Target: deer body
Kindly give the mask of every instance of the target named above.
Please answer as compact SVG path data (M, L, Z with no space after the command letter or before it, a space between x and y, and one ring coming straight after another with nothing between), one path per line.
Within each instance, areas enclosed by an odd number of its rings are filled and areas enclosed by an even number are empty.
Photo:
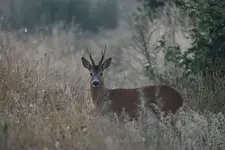
M154 85L149 85L151 86L146 86L138 88L122 89L109 89L102 87L97 89L91 86L90 87L92 95L92 99L94 103L97 107L100 107L104 102L109 101L110 103L109 110L116 113L119 117L124 109L127 114L132 118L138 119L137 118L139 114L138 112L141 104L143 104L147 107L152 109L151 104L153 103L157 105L160 109L162 111L167 115L169 112L176 113L177 110L182 106L183 100L183 99L179 93L174 89L167 85L158 85L158 87ZM154 95L157 91L157 87L159 91L158 96ZM156 113L154 110L152 111Z
M115 113L120 116L123 110L132 118L138 119L137 118L139 115L140 106L145 106L151 109L155 113L157 113L152 106L154 103L162 111L167 115L169 112L174 113L181 107L183 103L183 99L179 93L173 88L167 85L151 85L138 88L132 88L126 89L122 88L114 89L107 89L104 84L104 81L102 77L103 73L103 70L109 67L111 62L111 57L103 62L105 53L105 49L103 53L102 51L102 56L101 60L98 65L96 65L90 53L89 55L91 63L83 57L81 59L82 63L85 68L89 70L91 78L90 85L90 90L93 101L96 107L101 107L104 103L108 102L108 110Z

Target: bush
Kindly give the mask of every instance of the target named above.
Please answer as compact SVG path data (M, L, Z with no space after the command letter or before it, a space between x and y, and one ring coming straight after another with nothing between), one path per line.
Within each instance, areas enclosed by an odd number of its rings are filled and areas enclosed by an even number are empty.
M181 67L184 67L186 75L192 74L197 75L201 74L205 77L210 76L214 73L218 75L224 76L225 72L225 45L224 47L225 28L224 24L225 20L225 11L224 7L225 5L224 1L220 0L216 0L210 1L212 0L201 1L191 0L187 2L179 0L171 0L171 1L175 3L177 7L178 7L182 10L189 15L193 22L193 27L187 32L191 35L188 37L192 39L191 47L184 53L181 53L179 46L175 45L168 45L167 41L160 41L161 47L166 48L166 59L174 62ZM146 3L151 1L144 1L143 4L145 6L144 9L147 12L152 9L151 6L147 5ZM146 15L151 18L151 16L147 13Z
M175 55L172 57L177 57L176 63L181 61L180 65L185 67L186 72L188 70L190 71L185 73L191 73L196 75L201 73L206 80L211 79L212 81L211 77L214 73L218 76L224 76L225 72L225 51L224 42L225 32L225 28L224 24L225 20L224 13L225 15L224 5L225 7L224 1L220 0L215 0L213 1L191 1L187 2L181 1L176 1L177 6L178 6L188 13L195 21L194 26L190 31L190 37L193 41L191 47L184 54L178 53L176 54L171 51L168 52L170 56Z

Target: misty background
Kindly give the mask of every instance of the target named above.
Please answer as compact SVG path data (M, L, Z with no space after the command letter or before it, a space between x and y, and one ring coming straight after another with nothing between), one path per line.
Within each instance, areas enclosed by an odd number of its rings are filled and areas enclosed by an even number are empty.
M136 31L134 22L132 17L134 12L137 12L137 8L140 4L135 0L113 0L115 1L107 0L44 0L40 1L24 0L1 0L0 8L1 20L1 28L7 31L17 30L24 37L24 32L28 35L43 34L57 36L66 34L70 36L54 43L57 50L54 50L50 53L60 53L58 57L68 59L71 55L76 55L78 56L85 55L85 48L89 46L97 62L101 51L106 43L107 45L107 57L113 57L113 62L111 68L106 72L110 73L104 78L114 81L108 85L112 86L128 87L139 86L149 84L147 76L143 74L145 62L145 56L140 50L138 43L134 42L134 35ZM167 39L171 39L170 36L171 27L176 28L174 40L176 43L180 44L183 50L187 49L189 45L179 25L171 24L170 17L174 17L179 18L179 12L175 12L173 8L169 8L169 7L158 13L159 17L150 23L148 32L153 32L149 42L150 52L155 58L153 61L161 72L165 69L163 53L154 51L154 45L161 36L166 35ZM52 59L54 59L55 63L60 60L54 56ZM115 81L119 81L120 85L116 85ZM56 30L56 28L60 28L60 30ZM61 45L65 45L61 49ZM170 15L168 18L168 12ZM41 51L46 51L42 49Z
M56 49L51 51L51 53L59 53L57 57L52 56L52 61L56 64L63 59L63 60L70 59L71 54L77 56L86 55L85 48L89 46L97 62L99 60L101 51L106 43L107 45L107 57L113 57L113 64L109 70L108 68L108 76L105 75L106 81L109 77L109 81L119 81L119 85L113 82L108 85L114 86L127 87L140 86L146 83L148 80L143 73L143 66L144 62L143 58L143 54L135 50L135 45L132 45L132 32L131 19L132 13L137 10L138 3L134 0L122 0L120 1L116 0L112 1L108 0L42 0L38 1L32 0L1 0L0 8L1 22L1 28L6 31L12 31L16 30L23 37L30 35L45 34L44 36L53 36L58 37L62 36L62 39L54 43ZM153 41L163 33L165 29L159 29L154 34ZM45 41L39 35L40 38L34 40L38 41ZM38 51L44 51L43 54L46 52L46 48L42 48ZM159 62L163 63L162 57L158 57L160 58ZM69 35L69 37L63 38L64 34ZM85 69L83 73L88 73ZM33 56L30 58L34 58L38 56ZM155 24L151 27L154 28ZM30 38L29 42L32 43ZM76 63L80 63L78 60Z

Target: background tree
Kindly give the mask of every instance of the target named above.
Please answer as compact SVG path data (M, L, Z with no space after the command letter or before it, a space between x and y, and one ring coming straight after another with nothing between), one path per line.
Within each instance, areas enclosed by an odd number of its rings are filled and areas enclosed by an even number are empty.
M41 0L37 1L33 0L10 0L9 5L10 12L7 16L4 12L0 14L6 18L4 22L2 22L4 28L18 29L23 28L27 28L30 30L43 27L50 26L60 21L64 22L65 27L72 25L79 25L81 29L86 31L98 32L100 28L111 29L115 29L118 24L118 7L117 0L114 1L102 0L93 1L89 0Z
M193 26L188 32L190 36L188 37L192 39L191 47L185 52L181 53L179 45L168 45L168 42L163 40L160 41L161 46L165 51L166 60L175 62L175 64L181 66L179 67L184 67L185 71L184 74L187 76L191 74L198 75L202 75L206 79L213 74L219 75L220 76L224 76L225 70L225 43L224 39L225 35L225 2L222 0L206 0L202 1L196 0L191 0L187 2L180 0L170 0L169 2L175 3L177 7L179 7L183 12L188 13L193 22ZM151 0L144 0L143 3L144 7L143 7L145 11L147 16L151 17L152 16L148 13L153 7L146 4L150 4ZM154 5L158 7L162 5Z

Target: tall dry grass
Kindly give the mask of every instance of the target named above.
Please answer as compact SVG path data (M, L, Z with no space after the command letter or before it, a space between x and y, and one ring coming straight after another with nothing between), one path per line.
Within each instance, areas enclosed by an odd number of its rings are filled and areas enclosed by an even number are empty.
M72 45L67 43L62 45L66 38L70 39L70 35L64 36L51 35L45 36L27 36L26 40L17 37L15 33L6 33L1 30L1 58L0 69L1 121L1 149L64 149L148 149L222 149L225 145L224 139L225 137L225 120L224 115L206 112L201 114L192 110L187 106L184 106L177 115L178 120L177 125L182 132L182 144L180 148L179 142L171 128L167 128L162 123L158 131L157 126L157 122L154 116L150 114L146 116L144 120L123 125L106 117L94 112L93 106L90 100L90 95L88 91L88 80L86 75L80 66L80 55L78 51L74 56L61 58L59 53L62 46L66 49ZM196 97L197 101L203 97ZM55 47L59 44L61 47Z
M121 83L120 87L139 85L146 84L147 79L142 79L141 73L134 73L130 70L136 69L141 72L140 66L133 59L130 54L136 55L137 53L126 50L126 47L119 47L124 44L121 40L130 34L117 35L125 30L119 29L117 33L105 33L106 37L102 39L98 37L93 37L89 39L73 34L74 32L61 31L59 28L55 28L52 35L41 32L37 35L29 35L25 33L8 32L0 31L0 110L0 148L4 150L11 149L21 150L28 149L47 150L64 149L68 150L81 149L111 150L128 149L156 149L197 150L201 149L208 150L222 150L225 146L225 119L224 114L220 113L216 114L208 111L199 111L198 107L200 107L206 96L208 100L212 101L216 98L223 99L223 94L211 97L208 90L202 92L199 96L191 97L191 100L185 100L185 104L179 111L176 116L177 122L177 126L182 133L182 144L180 145L178 140L171 127L167 127L160 123L159 126L156 118L150 112L146 111L146 115L137 122L131 122L124 124L119 123L116 119L112 119L95 112L88 89L88 73L81 66L80 57L84 54L83 47L87 45L91 46L96 57L100 51L99 47L104 43L108 43L112 39L107 54L118 60L113 62L110 71L105 74L106 78L107 87L117 87ZM222 89L221 88L223 82L218 82L218 89ZM190 105L196 105L195 110L191 109ZM138 82L131 84L130 80ZM120 53L119 49L126 52ZM132 64L130 66L123 63ZM185 43L185 40L179 43ZM158 32L162 31L158 28Z

